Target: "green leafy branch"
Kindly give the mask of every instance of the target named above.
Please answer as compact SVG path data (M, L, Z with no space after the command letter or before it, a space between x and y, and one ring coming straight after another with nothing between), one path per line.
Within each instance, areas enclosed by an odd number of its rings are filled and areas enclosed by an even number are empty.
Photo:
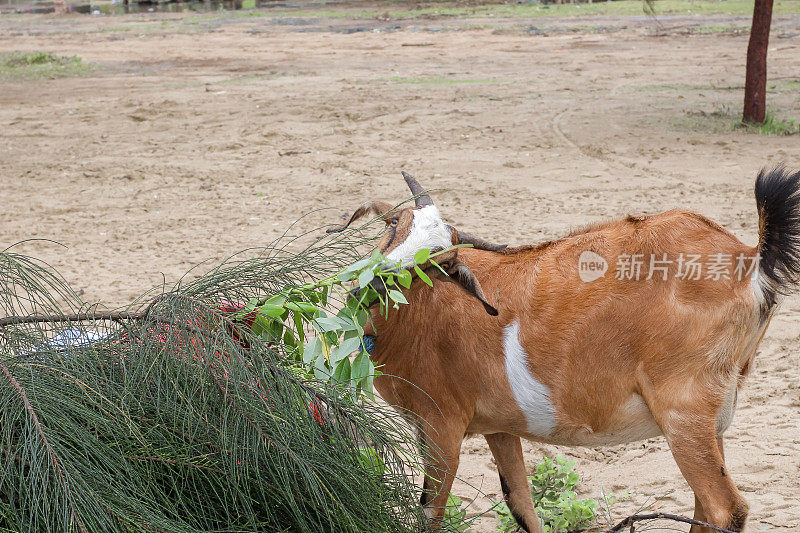
M378 303L381 314L387 316L390 308L396 308L409 303L401 290L410 288L414 275L432 288L433 283L425 269L436 268L446 275L445 269L434 259L457 248L472 245L457 245L434 253L427 249L422 249L415 254L412 268L401 268L399 262L391 261L377 251L334 274L313 282L287 288L267 298L251 300L240 314L241 320L255 312L252 329L254 335L268 342L281 345L290 360L301 364L306 370L307 376L341 385L349 385L355 394L363 393L372 399L374 377L378 373L364 346L364 329L371 319L368 309ZM336 301L341 305L335 313L329 309ZM348 284L357 284L357 290L348 290Z

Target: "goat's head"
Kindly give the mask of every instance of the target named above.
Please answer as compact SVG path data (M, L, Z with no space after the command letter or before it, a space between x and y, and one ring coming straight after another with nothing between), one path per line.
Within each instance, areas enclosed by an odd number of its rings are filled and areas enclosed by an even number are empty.
M389 202L377 201L368 201L361 205L343 226L326 230L330 233L344 230L356 220L368 214L379 215L386 224L386 230L377 247L389 260L399 262L401 268L410 268L415 264L414 255L423 248L435 253L457 244L472 244L474 248L493 251L501 250L505 245L491 243L458 230L444 223L438 210L428 194L415 178L405 172L401 172L415 199L414 207L394 208ZM498 314L497 310L488 303L479 282L468 266L458 260L458 248L436 257L436 260L449 275L444 276L428 263L419 266L439 279L456 283L468 293L479 299L489 314L494 316Z

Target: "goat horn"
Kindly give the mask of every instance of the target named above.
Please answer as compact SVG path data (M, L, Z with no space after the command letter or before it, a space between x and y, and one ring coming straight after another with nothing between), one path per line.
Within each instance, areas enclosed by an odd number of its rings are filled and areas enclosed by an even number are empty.
M415 178L403 170L401 173L415 198L415 203L416 207L423 207L435 204L422 186L418 182Z
M459 243L472 244L474 248L482 250L494 251L495 252L504 249L508 245L493 243L471 235L463 231L457 230L458 238Z

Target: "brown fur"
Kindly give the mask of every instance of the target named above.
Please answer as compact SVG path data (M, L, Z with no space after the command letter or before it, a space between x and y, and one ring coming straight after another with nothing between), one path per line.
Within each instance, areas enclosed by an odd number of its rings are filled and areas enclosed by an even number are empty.
M435 522L439 519L458 465L460 442L467 433L485 433L510 491L508 498L531 531L540 531L527 489L518 436L560 444L583 444L626 427L625 404L639 395L669 443L679 467L698 498L697 515L737 531L743 527L748 507L725 472L717 422L729 389L735 387L750 364L765 327L749 280L677 280L672 263L667 280L646 279L646 260L640 281L615 280L614 269L619 254L664 254L722 254L754 256L758 251L741 243L731 233L701 215L685 211L672 211L659 215L629 218L591 226L558 241L494 252L459 248L458 257L479 278L487 299L500 311L497 317L489 316L479 302L452 284L436 282L432 288L417 281L405 293L410 304L390 313L387 320L375 311L372 316L378 337L373 360L383 374L375 379L375 387L388 402L417 415L430 449L438 451L429 469L431 497L428 502ZM530 373L549 388L558 425L546 440L531 434L510 388L504 367L503 328L515 320L520 322L520 342L527 353ZM588 249L606 258L610 265L606 276L586 284L578 278L578 256ZM387 234L379 247L386 252L402 240Z

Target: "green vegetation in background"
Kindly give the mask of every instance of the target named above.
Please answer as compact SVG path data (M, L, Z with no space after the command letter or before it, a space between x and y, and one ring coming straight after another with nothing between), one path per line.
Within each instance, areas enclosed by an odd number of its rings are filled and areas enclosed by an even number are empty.
M543 4L537 3L507 4L489 4L473 6L466 6L448 3L430 4L426 7L408 10L368 10L356 11L348 10L326 11L300 10L281 13L286 16L333 18L382 19L404 19L450 17L507 17L512 18L596 15L642 15L644 4L639 0L618 0L620 1L573 4ZM706 14L751 15L754 4L753 0L697 1L685 0L656 0L654 6L657 15L678 14ZM776 0L773 9L774 15L800 13L800 0Z
M688 110L683 118L672 123L672 130L711 133L721 133L733 131L740 131L744 133L779 136L800 134L800 121L795 117L782 118L774 112L768 111L763 124L742 123L739 103L730 99L739 97L745 86L737 84L729 85L675 83L632 86L631 89L640 91L669 93L664 97L675 98L682 98L690 93L708 94L710 92L716 93L715 98L723 98L729 102L717 104L713 110ZM767 83L767 93L771 95L796 95L800 86L800 80L783 80ZM797 103L781 108L783 115L797 113Z
M499 80L491 79L461 79L438 76L428 77L407 77L391 76L393 77L383 78L382 81L387 81L395 83L408 84L431 85L437 86L446 85L471 84L495 83Z
M46 52L40 51L32 53L25 53L16 51L0 54L0 81L10 81L60 78L87 75L94 69L93 65L84 63L79 56L59 56Z
M741 119L741 110L736 106L722 104L712 111L696 111L688 112L683 118L672 123L672 129L680 131L707 133L728 133L732 131L737 131L748 134L771 135L782 136L800 134L800 122L795 118L781 119L772 112L768 111L763 124L757 124L743 123Z
M786 120L781 119L777 117L771 112L767 112L763 123L750 123L739 120L734 121L732 125L732 129L743 130L749 133L754 133L762 135L776 135L780 136L800 134L800 124L793 118Z

